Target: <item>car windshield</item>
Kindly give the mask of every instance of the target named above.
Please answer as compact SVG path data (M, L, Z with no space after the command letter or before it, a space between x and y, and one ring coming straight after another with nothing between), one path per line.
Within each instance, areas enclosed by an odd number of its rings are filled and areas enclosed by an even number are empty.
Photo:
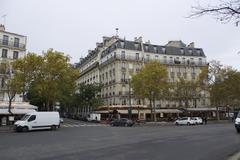
M28 119L30 115L24 115L21 119L21 121L24 121Z

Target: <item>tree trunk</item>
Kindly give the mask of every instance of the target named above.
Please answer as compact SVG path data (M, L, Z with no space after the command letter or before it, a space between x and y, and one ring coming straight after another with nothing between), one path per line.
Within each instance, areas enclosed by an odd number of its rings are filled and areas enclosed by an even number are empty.
M151 115L151 121L153 121L153 114L152 101L153 100L149 99L150 103Z
M156 114L155 101L155 97L153 100L153 106L154 114L153 112L154 116L154 122L156 122L157 121Z

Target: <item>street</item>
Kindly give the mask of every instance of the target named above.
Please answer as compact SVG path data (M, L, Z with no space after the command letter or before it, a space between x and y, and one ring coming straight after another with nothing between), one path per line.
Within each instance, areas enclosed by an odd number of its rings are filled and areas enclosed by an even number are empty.
M112 127L104 125L83 125L68 127L62 127L56 131L36 131L25 133L16 133L11 131L0 133L0 159L3 160L41 160L58 160L62 159L67 160L74 160L78 159L85 160L141 160L172 160L176 159L187 160L226 160L230 156L239 151L240 151L240 135L236 133L233 124L225 123L227 124L214 124L194 126L151 126L129 127Z

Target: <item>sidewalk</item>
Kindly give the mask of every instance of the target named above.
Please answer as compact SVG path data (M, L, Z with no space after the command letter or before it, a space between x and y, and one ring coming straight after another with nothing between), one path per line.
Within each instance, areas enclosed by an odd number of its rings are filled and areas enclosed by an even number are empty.
M13 131L13 126L11 125L9 126L0 126L0 134L2 132L6 132Z
M137 123L134 125L145 126L170 126L175 125L174 122L170 122L163 121L159 122L146 122L138 124ZM210 124L223 124L230 123L228 124L232 123L234 123L228 120L222 120L218 121L214 120L215 121L208 121L207 125Z

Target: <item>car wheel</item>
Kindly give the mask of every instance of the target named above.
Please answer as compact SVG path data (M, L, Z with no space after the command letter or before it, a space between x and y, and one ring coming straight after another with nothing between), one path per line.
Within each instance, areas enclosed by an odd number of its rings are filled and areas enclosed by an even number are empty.
M56 130L56 126L54 125L52 125L51 128L51 130Z
M23 127L22 130L21 128L22 132L27 132L29 130L27 126Z

